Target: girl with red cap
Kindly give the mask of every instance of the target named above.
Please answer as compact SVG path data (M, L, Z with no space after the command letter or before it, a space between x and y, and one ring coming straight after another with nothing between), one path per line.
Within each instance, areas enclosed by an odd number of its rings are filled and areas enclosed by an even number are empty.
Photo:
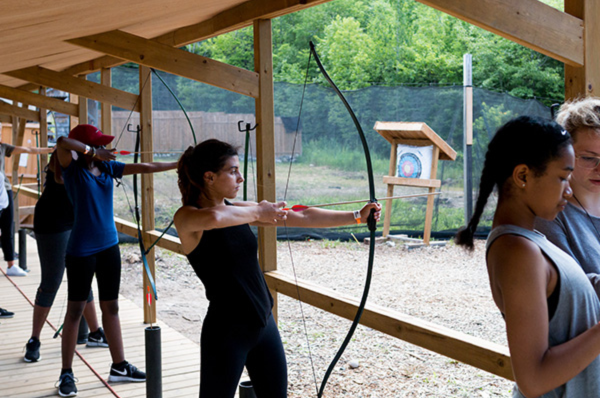
M124 175L159 172L174 169L177 162L164 163L160 162L128 164L115 161L115 154L103 148L115 138L104 134L99 129L91 125L83 124L75 127L69 134L69 138L61 137L57 142L57 153L66 189L74 209L74 223L67 247L65 260L68 280L68 305L64 323L62 345L62 372L57 386L61 396L75 396L77 392L72 366L79 322L89 294L94 274L97 279L102 320L113 363L110 370L109 381L124 381L141 382L145 381L146 374L129 363L125 359L118 309L118 298L120 283L121 262L113 211L113 179L119 179Z

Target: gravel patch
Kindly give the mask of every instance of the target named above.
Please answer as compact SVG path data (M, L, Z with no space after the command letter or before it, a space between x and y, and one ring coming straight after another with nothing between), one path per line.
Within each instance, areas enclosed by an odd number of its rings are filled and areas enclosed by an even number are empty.
M474 254L469 254L454 245L407 250L402 244L377 244L373 278L368 303L382 306L499 344L506 345L505 325L492 300L484 259L484 242L478 240ZM380 398L405 397L511 397L512 382L359 325L352 340L330 378L325 391L324 397L359 397ZM279 294L279 326L288 362L290 398L316 396L315 378L319 385L324 373L349 329L351 322L305 304L301 308L298 301ZM292 262L298 277L351 296L359 298L363 291L368 255L368 246L354 242L310 241L288 243L278 241L278 269L293 276ZM199 344L201 326L208 305L202 285L184 257L158 248L157 259L158 318ZM122 245L123 267L121 294L143 306L142 269L137 245Z

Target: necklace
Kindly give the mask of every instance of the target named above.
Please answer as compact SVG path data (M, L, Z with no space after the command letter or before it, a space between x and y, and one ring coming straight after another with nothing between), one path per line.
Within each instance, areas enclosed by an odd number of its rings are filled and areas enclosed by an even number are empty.
M573 193L573 197L577 202L582 209L583 209L587 216L592 226L596 232L596 234L599 238L600 237L600 233L597 228L591 216L587 210L582 204L577 197Z

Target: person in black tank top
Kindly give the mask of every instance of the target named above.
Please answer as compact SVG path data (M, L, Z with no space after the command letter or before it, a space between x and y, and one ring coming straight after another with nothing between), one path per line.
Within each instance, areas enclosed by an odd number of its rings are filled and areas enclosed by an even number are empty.
M552 221L564 209L573 193L569 183L575 164L575 155L569 133L554 122L533 117L521 116L510 121L500 128L489 144L480 181L479 195L473 215L468 224L457 233L455 241L466 248L473 249L473 237L489 197L496 188L498 192L498 200L487 245L486 260L493 299L505 319L513 373L517 384L513 391L513 398L536 397L555 397L572 398L600 396L599 370L600 338L600 302L589 281L576 262L533 228L537 217Z
M233 398L245 365L258 398L283 398L287 396L287 367L282 343L272 312L273 301L257 259L257 241L249 226L269 227L286 226L299 227L330 227L365 222L372 209L378 222L382 205L368 202L360 211L336 211L313 208L300 212L284 211L285 202L272 203L267 201L230 203L227 199L235 198L244 180L240 174L237 150L229 144L213 139L187 149L178 162L178 183L182 196L183 205L173 217L184 250L192 267L205 287L209 308L202 327L201 350L200 398Z
M73 208L65 190L56 156L52 155L46 170L46 175L44 191L35 206L34 219L34 230L41 268L41 281L36 294L31 336L26 345L26 351L24 357L24 362L38 362L42 358L40 352L40 338L43 327L53 304L64 275L66 246L73 223ZM108 347L104 333L98 322L93 294L91 290L90 291L84 311L84 315L87 325L85 325L86 334L88 324L92 332L90 336L77 340L90 346Z

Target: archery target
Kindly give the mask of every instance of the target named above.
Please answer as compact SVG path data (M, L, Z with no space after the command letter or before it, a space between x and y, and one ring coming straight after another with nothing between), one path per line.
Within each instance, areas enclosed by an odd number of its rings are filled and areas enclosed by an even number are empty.
M418 178L427 179L431 178L431 171L433 150L433 146L422 146L398 145L397 154L397 171L396 176L406 178Z

